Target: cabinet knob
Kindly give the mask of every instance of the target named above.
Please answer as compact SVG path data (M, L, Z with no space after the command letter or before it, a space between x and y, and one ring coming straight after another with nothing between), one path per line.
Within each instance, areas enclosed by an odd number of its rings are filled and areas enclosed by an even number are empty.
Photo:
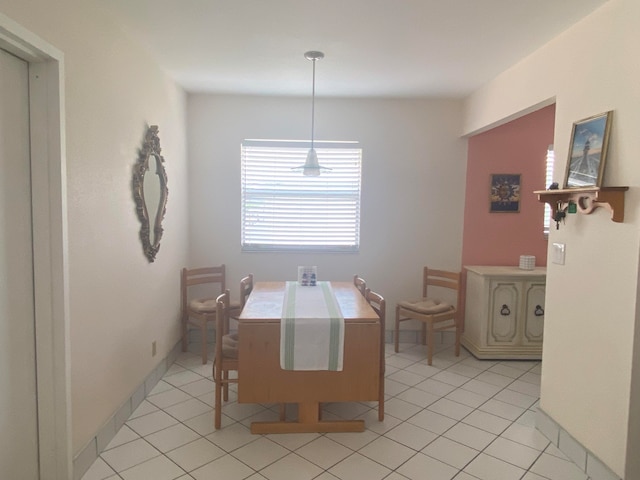
M503 316L509 316L511 312L510 311L509 307L505 304L503 304L501 310L500 309L500 314Z
M535 316L544 316L544 310L540 305L536 305L534 313Z

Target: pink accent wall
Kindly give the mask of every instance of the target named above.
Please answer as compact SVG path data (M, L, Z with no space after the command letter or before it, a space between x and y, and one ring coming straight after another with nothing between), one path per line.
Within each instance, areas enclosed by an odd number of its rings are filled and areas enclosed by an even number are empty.
M518 265L520 255L535 255L537 266L546 266L547 240L543 234L543 223L544 207L532 192L546 188L545 181L545 161L548 144L553 144L555 105L551 105L501 126L469 138L468 151L462 261L462 265ZM489 213L490 174L506 174L521 174L521 200L519 213Z

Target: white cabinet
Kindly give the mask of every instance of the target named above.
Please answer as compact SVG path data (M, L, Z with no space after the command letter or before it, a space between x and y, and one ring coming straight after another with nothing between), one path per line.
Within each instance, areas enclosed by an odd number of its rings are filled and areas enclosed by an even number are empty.
M462 344L477 358L541 359L542 350L545 300L546 268L540 267L530 270L523 270L517 267L489 266L466 266L467 274L464 332L462 336Z

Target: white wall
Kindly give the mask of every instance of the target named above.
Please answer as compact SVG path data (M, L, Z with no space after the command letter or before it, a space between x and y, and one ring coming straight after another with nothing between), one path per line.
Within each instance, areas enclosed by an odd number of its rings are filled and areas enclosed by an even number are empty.
M65 56L65 100L69 270L73 452L78 453L176 343L179 336L179 270L186 260L187 244L187 198L185 116L185 95L157 66L147 53L111 23L107 14L96 7L96 3L79 0L46 1L0 0L0 11L63 52ZM168 176L169 195L164 234L156 262L149 265L142 252L132 190L133 167L148 124L157 124ZM158 341L158 355L152 359L150 343Z
M190 265L227 263L233 296L238 297L237 285L242 275L254 272L257 281L295 279L297 265L317 265L320 279L349 280L357 273L364 277L372 289L381 293L387 300L388 326L392 324L396 299L421 294L422 265L453 269L460 268L466 160L466 140L460 140L461 102L446 100L410 100L316 99L316 140L358 140L363 148L361 247L358 254L320 254L242 253L240 247L240 143L245 138L307 139L310 134L310 99L203 95L188 96L188 129L190 204Z
M465 104L465 133L471 133L501 122L532 106L556 98L555 143L557 164L553 179L563 184L572 122L609 110L615 110L609 155L605 171L604 185L627 185L631 187L626 196L625 223L613 223L606 209L599 209L591 215L571 215L559 230L552 229L549 241L566 243L566 264L562 266L548 262L548 269L541 402L542 409L622 478L640 478L636 447L640 439L640 426L637 421L630 423L630 411L640 408L637 383L640 379L638 368L632 371L634 350L637 356L637 292L640 212L638 208L640 175L637 153L640 149L640 90L637 85L640 74L640 30L636 27L640 14L640 3L636 0L611 0L601 8L472 95ZM632 385L636 390L634 401L630 403Z

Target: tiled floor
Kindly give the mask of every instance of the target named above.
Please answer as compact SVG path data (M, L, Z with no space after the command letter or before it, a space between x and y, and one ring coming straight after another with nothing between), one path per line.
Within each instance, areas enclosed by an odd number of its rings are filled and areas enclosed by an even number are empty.
M455 358L452 346L441 346L430 367L426 363L424 347L405 344L397 355L388 344L386 363L386 413L384 422L377 422L377 403L326 404L322 418L364 418L367 426L364 433L251 435L247 426L255 419L277 419L277 407L236 403L234 394L223 410L223 429L214 431L212 410L214 385L211 379L211 363L203 366L198 355L191 353L182 354L85 475L82 480L110 479L139 480L233 480L237 479L260 480L380 480L587 480L586 476L534 428L535 411L539 395L540 363L529 361L478 361L464 350Z

